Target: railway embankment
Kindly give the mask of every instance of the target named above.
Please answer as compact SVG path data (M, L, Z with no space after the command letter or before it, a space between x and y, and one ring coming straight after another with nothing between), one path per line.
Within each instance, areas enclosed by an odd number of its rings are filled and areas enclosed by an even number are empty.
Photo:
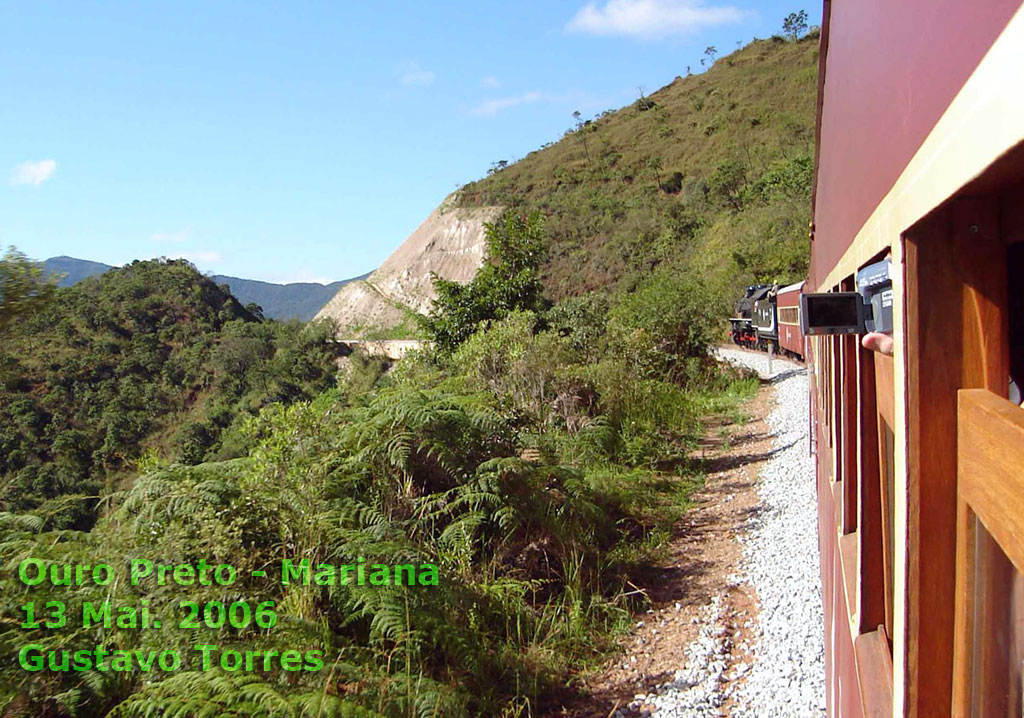
M818 555L814 473L808 445L808 385L805 367L776 357L769 368L766 354L720 348L719 358L757 371L765 384L748 406L748 422L714 429L701 458L706 480L673 545L658 585L649 587L653 607L638 620L620 655L589 681L594 712L618 717L701 718L715 716L814 718L825 715L823 624Z
M746 532L738 537L743 547L743 580L756 591L759 609L750 671L732 690L733 716L766 718L773 716L825 716L824 629L818 554L816 494L813 458L810 453L808 419L809 405L808 379L805 367L787 361L773 360L770 374L766 355L722 349L722 358L752 368L771 383L775 404L768 418L773 438L773 454L760 471L757 484L759 510L752 518Z

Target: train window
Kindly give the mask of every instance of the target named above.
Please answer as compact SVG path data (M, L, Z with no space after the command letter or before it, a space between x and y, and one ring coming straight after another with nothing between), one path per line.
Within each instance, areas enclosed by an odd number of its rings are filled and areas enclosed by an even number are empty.
M828 430L828 446L830 450L833 446L833 430L834 425L833 416L833 405L832 401L833 393L833 364L832 337L826 337L823 343L823 356L825 364L824 392L824 414Z
M829 419L830 434L829 445L834 450L836 437L835 432L836 419L835 405L835 389L836 375L838 370L835 359L835 342L834 337L829 337L827 344L829 367L828 402L827 410ZM832 475L832 479L835 480L835 472L833 466Z
M1024 504L1020 497L1019 472L1024 456L1019 449L1024 428L1024 412L1013 410L1000 391L1007 387L1011 403L1021 405L1024 382L1024 244L1017 242L1006 247L1006 365L1009 374L994 391L972 392L970 398L960 391L958 423L963 443L958 444L960 495L967 498L968 522L974 525L970 533L958 528L958 543L969 548L970 557L958 566L957 591L972 596L972 601L958 608L958 622L973 639L964 643L972 655L962 669L973 680L968 692L972 716L1024 716L1024 573L1024 559L1017 531ZM964 709L963 694L953 699ZM976 490L982 484L991 495Z
M830 336L828 341L830 362L829 405L830 426L832 430L830 434L830 446L833 450L832 455L832 480L840 480L838 455L840 457L842 448L841 444L842 438L839 420L841 413L839 409L841 398L841 389L839 384L841 373L837 336ZM840 290L839 285L834 285L830 291L835 293Z
M897 518L897 556L905 545L906 557L894 567L896 577L906 576L905 589L896 595L896 608L907 620L894 642L904 644L905 656L917 655L916 670L904 672L906 697L916 696L909 705L917 716L937 715L1019 717L986 704L979 713L970 709L971 689L983 700L1002 701L1016 685L999 661L1008 658L1009 626L995 608L1003 609L1010 596L1007 586L986 571L996 560L978 552L971 534L998 527L1002 518L1015 523L1024 513L1024 492L1018 488L1024 455L1024 415L1004 400L1008 388L1007 289L1005 231L1008 225L1000 216L998 197L983 194L959 197L942 205L904 233L904 380L896 389L906 393L904 423L888 423L896 431L897 464L905 451L907 475L896 476L896 505L907 504ZM1009 554L1024 559L1018 534L1000 542ZM976 638L983 646L983 660L977 665L971 660ZM946 333L954 326L955 341L935 341L939 332ZM970 511L985 518L979 528ZM981 580L974 581L974 562Z
M834 372L833 355L831 344L831 337L825 340L823 349L827 368L824 397L825 403L824 412L828 429L828 446L831 451L833 445L833 429L834 425L833 408L833 376ZM834 478L833 474L830 478Z
M818 390L817 394L819 413L823 423L827 425L828 418L826 412L826 395L828 383L828 357L823 338L817 337L812 338L816 342L815 354L820 370L818 378Z
M780 324L799 325L799 308L795 306L791 307L779 307L778 310Z

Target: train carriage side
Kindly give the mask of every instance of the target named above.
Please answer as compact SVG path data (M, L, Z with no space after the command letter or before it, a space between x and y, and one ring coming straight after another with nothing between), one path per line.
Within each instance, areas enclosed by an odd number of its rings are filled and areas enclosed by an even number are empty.
M1024 16L1020 0L861 0L846 2L825 1L822 25L810 267L804 292L856 291L859 271L891 259L892 349L879 342L869 351L856 335L813 336L807 339L817 483L829 715L847 718L870 716L1021 718L1024 708L1024 410L1019 405L1024 381Z
M778 290L777 299L777 312L779 345L783 353L802 359L804 355L804 338L800 328L800 305L799 298L805 283L801 282L784 287Z

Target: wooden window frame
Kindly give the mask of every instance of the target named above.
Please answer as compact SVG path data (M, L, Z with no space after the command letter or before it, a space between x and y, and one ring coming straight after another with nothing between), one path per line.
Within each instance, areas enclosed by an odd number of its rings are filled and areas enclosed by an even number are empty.
M952 707L957 514L957 391L963 388L985 388L1002 395L1006 390L1008 352L1004 311L1006 306L1005 249L999 238L998 199L993 195L955 199L939 207L904 234L906 303L905 310L906 342L906 535L896 538L906 544L905 572L905 618L902 636L893 636L905 646L903 715L913 718L950 715Z
M958 488L956 626L954 657L953 716L958 717L1020 715L1019 691L1002 690L1014 672L1005 633L1010 616L1011 594L1015 578L1024 573L1024 481L1018 469L1024 462L1024 410L984 388L958 391Z
M876 394L876 430L877 444L875 449L878 459L877 483L879 488L878 499L878 513L876 517L880 524L882 579L881 583L883 602L882 622L890 642L894 630L895 578L894 553L895 536L893 511L895 506L895 497L892 493L899 484L895 475L888 475L889 468L884 460L887 453L885 428L893 437L893 454L895 450L896 427L894 399L894 370L892 357L876 355L874 359L876 384L883 389ZM892 387L892 391L884 390Z
M842 438L841 451L837 451L838 479L844 482L842 516L842 533L849 534L856 532L858 524L857 437L858 425L859 389L857 377L857 349L860 338L856 335L838 335L837 340L837 351L841 368L840 379L840 388L841 400L838 405L840 413L837 425ZM856 286L855 279L852 275L841 281L840 291L854 291Z

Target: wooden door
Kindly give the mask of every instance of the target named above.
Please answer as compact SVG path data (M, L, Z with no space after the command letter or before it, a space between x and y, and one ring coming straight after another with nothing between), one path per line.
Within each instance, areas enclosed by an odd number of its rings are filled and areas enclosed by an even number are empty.
M953 712L959 718L1021 718L1024 712L1022 705L1022 662L1024 658L1024 409L982 388L958 392L958 510Z

